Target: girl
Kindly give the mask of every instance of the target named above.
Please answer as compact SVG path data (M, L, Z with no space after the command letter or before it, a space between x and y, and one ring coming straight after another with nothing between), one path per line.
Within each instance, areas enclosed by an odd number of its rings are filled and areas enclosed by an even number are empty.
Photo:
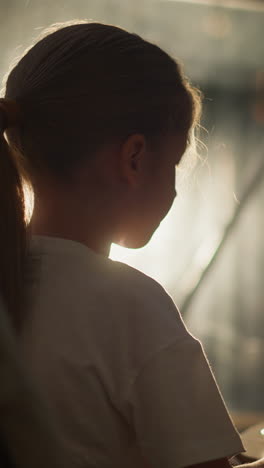
M24 362L38 383L43 395L57 419L62 440L73 467L132 467L173 468L208 462L210 466L229 466L226 458L244 449L230 420L199 342L187 331L171 298L155 281L130 267L107 259L112 241L133 249L144 246L169 210L175 197L175 168L181 160L200 112L199 96L183 75L177 63L157 46L114 26L85 22L57 27L30 49L11 72L7 80L5 97L0 106L1 151L0 164L1 190L1 288L18 337L18 342ZM30 224L26 227L23 183L27 177L34 191L34 209Z

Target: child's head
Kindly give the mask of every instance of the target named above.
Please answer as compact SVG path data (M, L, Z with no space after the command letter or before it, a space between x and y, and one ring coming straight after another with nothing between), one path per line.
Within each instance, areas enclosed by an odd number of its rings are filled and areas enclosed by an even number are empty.
M2 101L2 127L5 127L9 142L9 149L0 135L2 152L9 152L9 158L14 157L15 147L23 156L23 165L30 176L34 189L38 192L38 181L45 179L60 186L73 186L73 176L89 164L95 169L94 161L99 154L109 154L113 166L117 160L115 175L111 174L111 184L120 185L116 193L123 200L123 220L119 220L120 231L113 234L113 241L124 242L127 246L136 247L144 245L168 210L174 195L174 166L179 162L191 132L199 116L199 96L183 76L177 63L157 46L119 28L108 25L86 22L56 27L29 50L10 73L6 85L6 101ZM21 222L22 202L20 178L12 163L6 173L4 185L9 192L13 173L13 188L16 184L20 190L12 193L20 228L16 230L14 241L24 228ZM5 216L14 216L5 205L2 210ZM14 101L17 105L14 123L10 122L14 114ZM21 250L21 243L16 241L17 251ZM7 236L1 240L2 244L11 238ZM21 167L21 159L15 163Z
M103 144L123 139L134 133L142 133L150 142L167 133L187 135L197 116L197 95L182 75L178 64L161 49L137 36L114 26L94 23L81 23L59 28L42 39L31 48L10 73L6 86L6 97L17 101L21 110L21 124L14 129L12 141L19 142L32 168L43 166L62 179L83 158L92 157L96 150Z

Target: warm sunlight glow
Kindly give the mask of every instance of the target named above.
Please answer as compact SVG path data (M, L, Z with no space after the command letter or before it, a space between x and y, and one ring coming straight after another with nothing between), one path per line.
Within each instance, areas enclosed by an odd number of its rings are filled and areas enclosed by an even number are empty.
M29 224L33 211L34 205L34 195L33 190L29 183L25 181L24 180L23 186L25 201L25 218L26 224Z

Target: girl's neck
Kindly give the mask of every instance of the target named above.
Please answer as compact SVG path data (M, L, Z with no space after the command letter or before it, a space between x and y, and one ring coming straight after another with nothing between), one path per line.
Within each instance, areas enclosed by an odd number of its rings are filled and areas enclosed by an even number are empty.
M111 230L113 225L111 222L103 213L102 207L100 208L95 199L93 206L87 205L83 211L79 204L74 204L72 200L67 203L64 199L62 203L58 198L49 199L45 198L41 199L35 198L34 209L30 224L30 230L33 235L40 235L68 239L82 243L100 255L109 256L112 240L112 234Z

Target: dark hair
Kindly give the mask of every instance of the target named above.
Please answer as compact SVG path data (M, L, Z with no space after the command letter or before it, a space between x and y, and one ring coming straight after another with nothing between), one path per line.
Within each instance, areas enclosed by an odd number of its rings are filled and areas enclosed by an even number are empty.
M16 124L7 129L8 145L0 131L1 145L1 167L3 158L8 167L5 172L1 168L1 185L6 198L12 186L16 190L11 199L2 202L1 211L2 219L9 220L9 224L1 234L1 287L11 315L18 317L11 297L16 296L15 305L19 302L20 295L18 286L21 282L20 274L25 255L25 239L24 205L18 161L11 154L15 148L23 155L27 169L32 174L44 169L63 181L71 172L72 168L88 155L92 155L101 145L137 132L143 133L150 142L168 132L189 134L200 114L200 96L183 75L178 64L165 51L136 35L111 25L85 22L79 24L58 25L27 52L9 74L6 85L6 97L18 104L20 117ZM8 243L12 254L8 259L5 250ZM15 271L14 264L21 266Z

